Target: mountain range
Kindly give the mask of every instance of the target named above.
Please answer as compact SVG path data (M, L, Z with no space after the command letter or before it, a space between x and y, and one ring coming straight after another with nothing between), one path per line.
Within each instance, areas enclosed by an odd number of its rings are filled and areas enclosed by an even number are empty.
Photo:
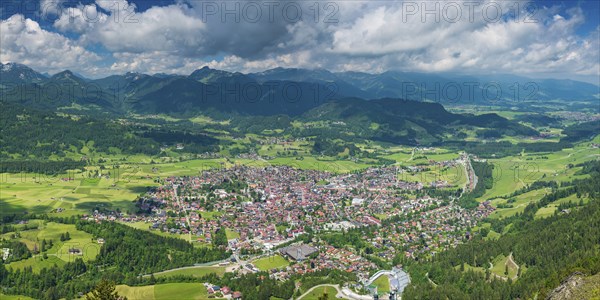
M0 64L0 100L17 101L46 108L70 106L74 103L86 106L101 107L103 111L118 113L132 112L143 113L194 113L212 111L253 115L271 115L276 114L299 115L330 100L352 97L366 99L394 98L419 101L438 102L446 106L470 104L513 106L524 104L538 105L548 101L561 101L565 103L584 102L597 105L600 94L598 86L580 81L551 79L537 80L513 75L488 75L475 77L462 75L403 72L388 72L377 74L354 72L340 72L336 73L321 69L314 70L277 68L256 73L229 72L204 67L186 75L128 73L121 75L113 75L99 79L88 79L67 70L49 77L21 64Z
M22 64L0 64L0 100L39 110L56 110L95 117L104 116L111 118L135 114L167 114L186 118L204 114L219 119L234 117L238 120L252 119L238 124L269 123L269 117L284 115L304 121L330 121L330 130L347 133L348 137L359 137L399 143L422 144L437 143L454 137L465 128L475 128L483 137L509 135L533 136L539 134L536 130L494 114L475 115L450 113L445 107L465 104L464 99L447 103L434 98L441 94L430 90L428 85L441 87L470 86L472 95L482 91L491 92L488 84L476 84L489 79L499 90L511 88L510 82L527 82L525 77L507 76L488 76L478 81L474 77L392 72L373 74L354 72L333 73L326 70L314 70L277 68L257 73L230 72L203 67L188 75L127 73L98 79L88 79L67 70L50 76L46 76ZM569 80L541 80L535 86L539 95L548 101L597 104L597 85ZM498 101L494 105L518 105L536 101ZM430 98L413 100L410 96L420 96L423 89ZM483 99L473 98L473 104L490 105ZM338 129L335 124L345 124ZM243 132L247 128L237 128Z
M129 73L97 79L88 79L67 70L48 77L24 65L11 63L0 65L0 102L10 103L41 111L55 111L112 119L124 117L130 114L168 114L185 119L199 115L231 120L235 131L260 133L265 129L281 128L302 136L329 135L333 137L344 136L349 139L364 138L406 144L434 144L450 139L459 141L467 128L473 128L481 137L520 136L534 136L539 134L536 130L494 114L473 115L448 112L444 106L461 105L460 101L447 104L426 99L419 101L402 96L407 84L423 87L429 84L450 85L459 83L441 75L391 72L376 74L352 72L335 73L323 70L286 69L280 68L249 74L202 68L187 75ZM552 86L556 95L563 95L561 99L552 101L596 103L597 86L577 81L562 80L558 81L540 81L540 85ZM296 129L285 120L294 119L307 123L320 124L319 128L311 127ZM520 77L493 77L505 85ZM462 77L469 84L476 82L474 78ZM473 99L475 103L485 104L482 99ZM420 94L416 89L411 91L412 95Z

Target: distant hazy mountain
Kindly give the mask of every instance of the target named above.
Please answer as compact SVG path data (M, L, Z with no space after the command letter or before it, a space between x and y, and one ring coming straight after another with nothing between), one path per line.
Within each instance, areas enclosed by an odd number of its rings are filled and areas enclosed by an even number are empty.
M285 80L299 82L308 82L320 84L328 87L329 90L334 91L341 96L347 96L358 97L368 99L377 98L381 98L370 92L350 83L342 78L331 72L323 69L312 70L291 68L276 68L261 72L248 74L252 77L259 81L280 80Z
M445 105L462 104L476 104L513 105L525 102L532 102L548 100L596 101L600 95L599 87L589 83L570 80L544 79L534 79L512 75L494 75L470 76L451 74L439 74L390 71L378 74L374 74L359 72L342 72L334 73L320 69L315 70L276 68L262 72L249 74L258 80L271 80L276 79L309 82L318 82L335 84L339 90L351 95L367 99L377 99L387 97L399 98L412 100L440 102Z

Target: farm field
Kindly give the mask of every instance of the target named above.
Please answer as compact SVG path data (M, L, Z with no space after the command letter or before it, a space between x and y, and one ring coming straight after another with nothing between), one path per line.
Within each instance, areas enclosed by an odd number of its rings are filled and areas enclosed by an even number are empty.
M259 270L263 271L267 271L276 268L281 268L285 267L289 265L289 263L286 259L279 255L275 255L271 256L258 259L252 262Z
M166 300L175 299L190 300L209 299L207 291L203 284L199 283L170 283L166 284L163 284L147 286L137 286L133 287L125 285L117 285L116 290L119 294L126 297L131 300L153 299L158 300Z
M64 174L53 176L36 177L36 174L0 174L0 215L4 215L22 212L26 210L30 213L51 213L51 215L62 217L87 213L96 208L103 208L118 209L124 212L134 209L133 200L149 186L155 185L151 181L138 183L116 182L112 179L102 178L83 178L83 173L72 175L75 180L65 181L60 179L70 175Z
M161 277L168 277L180 275L188 276L201 277L208 274L213 273L218 274L216 275L222 276L225 272L225 267L203 266L201 267L192 267L178 270L162 272L154 275L158 278Z
M286 145L280 143L276 144L264 145L258 150L257 154L264 156L269 156L273 157L278 156L278 152L281 153L289 152L293 153L297 153L297 155L302 156L310 155L310 144L307 142L302 142L296 141Z
M457 187L462 187L466 184L467 180L465 171L464 166L457 165L450 167L445 167L431 166L430 170L419 172L404 171L398 175L401 180L409 182L420 182L424 184L428 184L435 181L447 181L449 185Z
M499 198L492 201L492 205L498 206L502 204L505 205L511 205L514 207L502 208L497 208L490 216L490 218L502 218L507 217L523 212L525 208L529 203L536 202L542 198L546 194L551 192L551 189L547 188L542 188L544 189L533 190L517 196L512 198L516 201L509 204L507 199Z
M8 295L0 294L0 299L5 300L32 300L35 298L27 297L29 296L15 295Z
M494 165L493 175L494 183L494 187L490 189L479 199L483 201L505 196L537 180L569 181L575 179L587 177L584 175L575 175L581 168L575 165L600 158L600 152L597 148L592 148L589 143L581 143L572 148L565 149L554 153L526 153L522 156L510 156L498 159L487 160Z
M222 159L206 159L160 164L150 164L141 159L142 163L127 161L117 169L111 168L101 170L96 166L86 167L85 173L79 170L52 176L34 173L0 173L0 215L5 215L24 212L35 213L48 213L54 216L66 217L79 214L85 214L96 208L103 208L125 212L131 211L135 209L133 201L141 194L145 193L149 187L158 186L154 179L170 176L198 175L201 171L229 166L233 164L249 164L251 160L235 160L229 163ZM100 171L101 177L95 176L96 171ZM88 177L91 172L95 177ZM73 180L62 180L69 177Z
M434 161L438 162L451 160L455 159L459 157L459 153L449 150L441 148L433 148L425 150L421 149L405 148L401 148L397 149L393 149L394 153L382 156L383 158L395 160L400 164L403 165L426 164L430 161Z

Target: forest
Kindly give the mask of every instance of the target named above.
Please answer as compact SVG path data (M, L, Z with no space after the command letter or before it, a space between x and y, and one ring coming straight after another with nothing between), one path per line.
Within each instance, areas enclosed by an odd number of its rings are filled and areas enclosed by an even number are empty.
M141 153L150 155L159 154L159 145L156 141L131 134L123 134L130 131L126 126L117 123L85 117L75 118L57 115L51 112L41 111L14 104L5 103L0 101L0 127L2 131L0 142L3 146L0 152L0 159L9 161L13 158L8 154L18 154L26 159L35 158L47 158L53 155L65 157L68 151L75 152L92 142L96 151L110 153L112 148L119 149L124 153Z
M464 208L471 209L476 207L480 204L476 199L481 196L485 193L486 189L491 189L493 185L493 173L494 165L484 162L471 161L474 172L478 179L477 183L473 190L462 195L458 202L459 205Z
M524 212L512 220L513 225L509 231L496 240L492 239L487 240L480 236L476 236L468 242L420 263L405 261L413 280L411 284L404 292L403 299L527 299L535 297L542 300L567 277L576 271L588 275L600 273L600 205L600 194L597 187L600 186L600 174L597 170L600 162L591 162L595 165L589 179L573 181L569 191L564 193L576 192L582 197L588 197L592 200L588 204L572 205L568 212L558 211L551 217L540 219L533 219L536 209L565 196L553 194L547 196L538 203L529 205ZM491 275L489 271L479 272L472 270L462 270L465 264L486 269L492 258L500 255L509 256L511 253L520 268L526 268L525 272L519 273L516 280L503 280ZM427 278L438 285L434 288Z

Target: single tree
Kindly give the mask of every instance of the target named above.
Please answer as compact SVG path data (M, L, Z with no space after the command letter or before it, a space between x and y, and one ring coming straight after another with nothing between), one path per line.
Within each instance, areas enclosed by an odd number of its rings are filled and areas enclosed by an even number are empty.
M94 300L127 300L127 298L123 296L118 295L118 294L115 290L115 286L114 282L108 281L103 279L87 297L87 299Z

